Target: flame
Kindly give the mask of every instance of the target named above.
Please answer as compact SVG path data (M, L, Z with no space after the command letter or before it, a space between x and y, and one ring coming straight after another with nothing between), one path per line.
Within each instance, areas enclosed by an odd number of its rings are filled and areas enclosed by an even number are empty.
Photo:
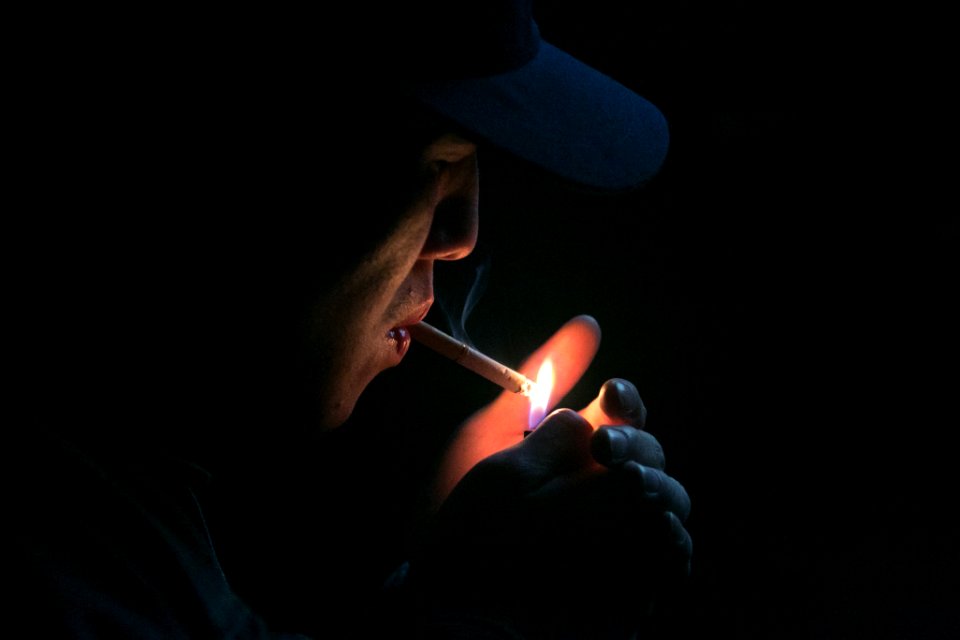
M530 395L529 429L534 429L545 416L550 405L550 397L555 381L554 367L551 360L548 356L542 363L538 371L536 383Z

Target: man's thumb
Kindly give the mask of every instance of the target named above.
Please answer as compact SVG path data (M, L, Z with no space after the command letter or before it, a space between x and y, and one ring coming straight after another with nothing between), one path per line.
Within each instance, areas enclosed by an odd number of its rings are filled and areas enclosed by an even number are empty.
M549 415L541 422L540 426L525 439L520 447L525 459L526 466L551 474L563 473L591 464L593 460L590 451L590 443L593 432L593 428L588 421L577 413L569 409L558 409Z

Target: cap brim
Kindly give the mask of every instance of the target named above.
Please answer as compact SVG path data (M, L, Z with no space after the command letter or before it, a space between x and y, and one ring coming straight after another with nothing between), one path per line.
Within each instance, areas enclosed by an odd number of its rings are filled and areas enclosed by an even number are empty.
M626 190L641 186L658 172L666 156L669 138L666 120L653 104L617 82L546 42L542 42L537 55L523 67L498 75L444 82L421 87L418 96L429 107L491 143L568 180L601 189Z

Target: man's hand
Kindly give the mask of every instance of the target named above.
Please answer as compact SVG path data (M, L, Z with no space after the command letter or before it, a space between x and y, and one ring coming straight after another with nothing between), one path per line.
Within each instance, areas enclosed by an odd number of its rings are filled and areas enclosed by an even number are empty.
M465 470L436 517L411 565L415 585L428 601L446 609L461 609L507 621L532 637L629 638L657 595L688 575L692 546L684 525L691 503L682 485L666 474L664 453L656 439L644 430L646 411L634 385L616 378L605 383L596 399L578 413L566 408L552 412L530 436L523 440L527 407L524 399L522 414L501 399L475 416L467 428L481 425L491 433L471 454L502 445ZM552 339L600 337L591 320L575 319L573 327L561 329ZM559 397L578 379L596 351L597 341L580 350L582 368L558 383ZM546 349L549 342L523 366L538 366ZM511 421L499 426L493 418Z
M520 442L528 425L529 398L507 391L500 394L496 400L473 415L460 427L439 468L432 492L432 507L438 509L454 487L475 464L485 458ZM595 356L600 342L600 327L591 316L576 316L566 323L517 369L529 378L534 379L544 359L549 356L553 361L556 377L551 398L553 402L565 396L581 377Z
M503 621L531 637L630 638L658 595L671 588L690 571L691 540L683 525L691 506L684 487L663 472L664 456L654 437L630 426L604 427L597 432L585 418L570 410L557 410L525 440L478 463L456 487L436 517L412 563L412 583L429 605L443 611L460 611Z

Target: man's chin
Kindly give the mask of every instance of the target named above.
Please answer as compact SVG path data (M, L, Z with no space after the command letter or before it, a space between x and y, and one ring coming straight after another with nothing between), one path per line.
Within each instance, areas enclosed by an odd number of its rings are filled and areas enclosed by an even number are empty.
M318 414L312 422L314 428L322 432L326 432L336 429L344 424L352 415L359 397L359 394L340 394L331 402L321 405ZM365 384L361 391L365 388Z

